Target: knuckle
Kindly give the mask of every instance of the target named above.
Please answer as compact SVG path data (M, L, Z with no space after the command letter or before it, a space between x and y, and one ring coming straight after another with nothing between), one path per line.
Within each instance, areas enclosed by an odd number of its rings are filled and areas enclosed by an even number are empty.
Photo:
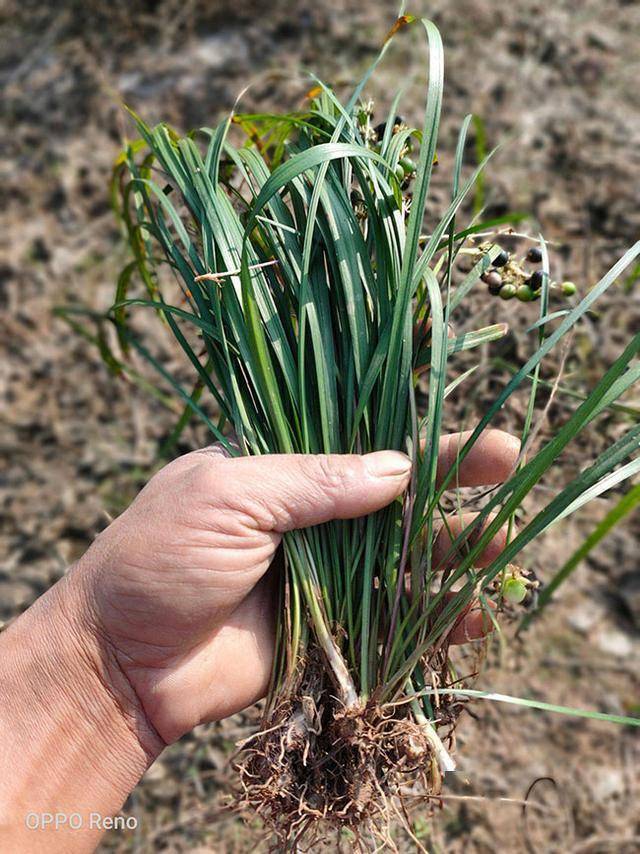
M221 488L227 480L224 473L227 461L224 457L202 452L194 452L194 465L192 471L195 482L209 493Z
M164 484L166 490L171 492L173 496L193 507L209 507L223 502L230 489L230 478L226 472L228 461L223 457L196 452L193 452L180 459L182 464L174 471L175 476Z
M284 503L271 501L258 491L244 491L244 493L235 497L234 506L235 513L240 515L247 527L264 531L275 530L289 521L289 513Z
M337 462L336 458L325 454L317 455L316 462L316 469L315 476L312 476L313 486L331 494L339 496L348 490L349 474L347 467Z

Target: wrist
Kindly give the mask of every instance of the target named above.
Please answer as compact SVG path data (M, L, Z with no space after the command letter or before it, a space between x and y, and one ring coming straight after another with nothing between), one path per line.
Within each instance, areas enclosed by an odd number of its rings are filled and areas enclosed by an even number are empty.
M77 813L87 815L92 812L107 815L117 812L148 766L165 746L150 726L133 691L106 642L93 627L84 595L81 574L72 571L0 635L0 747L3 753L3 773L0 778L0 840L4 824L23 834L27 812ZM63 843L62 850L74 850L82 834L76 833ZM26 837L29 846L36 840Z

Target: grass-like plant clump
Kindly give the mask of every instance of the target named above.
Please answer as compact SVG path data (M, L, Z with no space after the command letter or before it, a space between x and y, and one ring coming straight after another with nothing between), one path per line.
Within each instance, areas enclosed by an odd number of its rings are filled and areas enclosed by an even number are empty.
M140 138L125 149L117 170L118 207L134 257L121 276L112 313L124 351L133 346L156 367L186 404L184 421L195 412L230 454L309 453L363 453L383 449L404 450L414 460L411 484L404 499L371 516L293 532L285 535L276 658L261 730L239 758L239 802L252 807L287 840L315 830L323 820L335 826L384 825L395 798L405 799L407 785L437 794L443 773L454 767L447 746L466 687L458 678L448 652L451 635L477 600L493 620L489 601L521 600L529 582L512 568L519 551L550 525L617 481L637 471L640 424L631 427L517 531L512 527L506 549L487 567L478 569L477 558L574 438L638 379L639 333L550 440L533 455L526 455L541 362L640 253L638 243L580 300L571 282L555 288L566 297L562 310L549 311L550 278L546 246L541 239L528 253L540 271L530 276L496 244L472 239L488 227L478 219L461 228L455 217L475 185L484 163L463 180L463 157L470 116L462 124L454 164L450 205L426 237L422 231L436 151L443 86L443 51L439 32L430 21L414 22L426 32L429 55L423 127L411 129L397 116L397 97L385 122L375 128L362 92L387 45L345 105L319 80L305 111L280 115L229 116L220 125L181 137L163 123L152 129L135 116ZM506 299L538 300L537 349L490 404L443 480L436 481L437 454L446 396L474 372L448 376L451 355L501 337L504 325L490 326L455 338L449 335L450 318L476 285ZM473 525L454 538L442 573L433 558L434 530L441 523L444 490L455 487L458 467L510 396L525 383L531 390L519 463L509 480L490 494ZM132 306L151 306L171 329L194 369L194 392L183 390L127 325ZM462 277L453 271L459 254L471 247L472 269ZM146 298L130 298L134 273L145 283ZM231 125L248 132L243 144L231 143ZM212 395L219 421L201 404L203 393ZM403 15L390 35L415 20Z

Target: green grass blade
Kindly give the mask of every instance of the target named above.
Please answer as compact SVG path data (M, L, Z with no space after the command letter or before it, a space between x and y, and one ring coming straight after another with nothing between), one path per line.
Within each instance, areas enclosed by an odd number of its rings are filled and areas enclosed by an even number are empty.
M442 688L437 690L428 689L424 692L428 695L444 695L449 694L454 696L474 698L506 703L523 707L560 714L635 727L640 726L640 718L609 714L557 705L541 701L522 698L486 691L467 689Z
M577 499L573 502L558 516L556 521L560 521L575 512L594 498L598 497L619 484L632 477L640 471L640 457L630 462L606 476L599 481L594 486L587 490Z
M536 610L524 617L520 624L519 631L525 630L533 620L538 617L547 606L558 588L566 581L579 565L589 554L610 532L617 525L640 505L640 483L632 487L608 513L546 585L542 589L538 597Z

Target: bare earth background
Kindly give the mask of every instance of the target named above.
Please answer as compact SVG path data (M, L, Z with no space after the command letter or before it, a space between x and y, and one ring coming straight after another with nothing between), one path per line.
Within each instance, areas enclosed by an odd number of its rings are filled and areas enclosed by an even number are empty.
M2 93L0 184L0 387L3 403L0 419L0 620L10 620L55 581L114 514L120 513L158 464L157 453L176 416L138 387L108 373L94 349L52 316L54 306L76 300L103 312L126 254L109 209L107 188L111 165L127 127L120 99L138 109L148 121L167 120L182 129L215 122L249 80L254 79L243 108L299 107L308 86L299 69L310 68L341 88L363 70L395 18L396 3L335 0L260 3L223 0L6 1L0 5L0 82ZM552 260L557 278L573 278L583 293L640 234L640 63L640 4L631 0L511 0L436 0L427 6L416 0L408 10L435 18L446 42L447 84L434 209L444 200L457 127L471 109L485 118L489 144L508 139L487 174L489 213L523 209L534 216L525 226L554 242ZM432 852L640 852L640 747L637 734L627 729L477 701L458 727L461 772L446 784L442 809L431 819L417 818L413 832ZM507 620L504 648L492 647L480 687L613 713L640 714L640 520L636 513L594 553L521 645L515 643ZM252 711L222 724L203 727L170 749L150 770L124 809L141 820L137 832L112 834L104 843L105 851L267 851L259 830L220 812L228 753L257 715ZM580 391L594 382L640 324L640 283L615 287L574 339L562 382ZM497 355L518 366L529 348L525 331L537 308L488 300L481 288L457 321L460 328L508 319L514 334L482 355L484 372L472 401L462 396L448 408L450 427L468 424L507 375L490 364ZM398 86L420 75L408 91L407 117L417 116L422 102L424 49L416 34L401 37L371 89L381 117ZM551 531L526 560L544 578L560 565L616 499L612 494ZM601 418L533 497L527 512L624 430L623 416ZM156 332L157 348L172 370L189 377L168 336ZM570 399L558 397L539 436L547 439L567 415ZM503 414L502 425L519 429L523 398ZM525 822L519 802L534 779L553 778L536 786ZM199 427L186 432L180 451L206 441ZM352 850L347 836L327 841L327 850ZM415 843L398 830L400 850L415 850ZM551 360L545 374L552 378L559 362Z

